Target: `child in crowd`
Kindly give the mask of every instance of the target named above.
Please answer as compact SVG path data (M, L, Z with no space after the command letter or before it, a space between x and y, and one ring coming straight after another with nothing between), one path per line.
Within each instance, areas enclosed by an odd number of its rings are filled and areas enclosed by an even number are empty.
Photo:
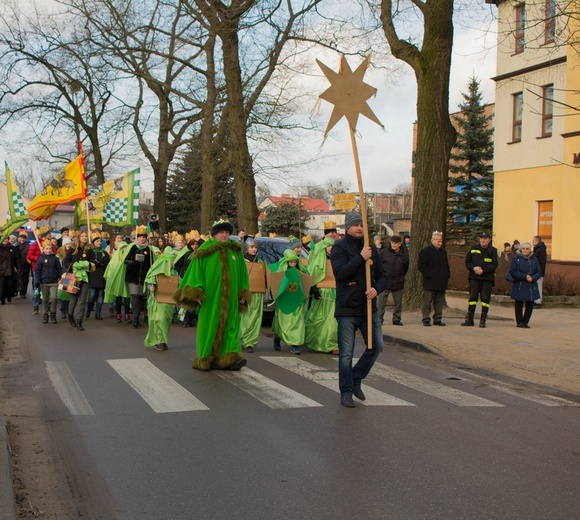
M36 263L35 272L36 279L40 281L41 287L43 307L43 324L48 324L49 320L49 312L52 325L57 323L56 317L57 297L59 279L62 274L62 269L60 261L53 252L53 246L50 241L45 241L42 249L42 253Z

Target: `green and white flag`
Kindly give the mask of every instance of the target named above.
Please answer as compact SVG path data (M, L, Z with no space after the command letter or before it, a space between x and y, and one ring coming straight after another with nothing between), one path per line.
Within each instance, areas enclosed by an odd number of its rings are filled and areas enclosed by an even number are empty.
M22 198L13 182L11 171L6 162L5 161L6 180L8 203L8 209L5 222L2 227L2 235L5 237L9 236L12 232L28 222L30 219Z
M78 201L76 205L76 219L77 225L87 225L87 210L85 204L88 204L89 219L91 224L106 223L113 227L134 226L138 223L140 181L139 177L140 169L138 168L118 178L106 182L102 185L95 188L88 188L87 200Z

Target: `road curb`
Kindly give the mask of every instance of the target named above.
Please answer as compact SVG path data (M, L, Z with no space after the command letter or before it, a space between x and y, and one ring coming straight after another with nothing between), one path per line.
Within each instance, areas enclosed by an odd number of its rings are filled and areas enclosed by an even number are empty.
M13 482L10 461L10 453L8 441L8 432L6 418L0 416L0 520L16 520L17 517L13 487Z
M412 348L418 351L418 352L422 350L434 355L441 356L441 354L432 350L423 344L418 342L408 340L393 336L388 335L383 333L383 340L387 342L397 344L405 347Z

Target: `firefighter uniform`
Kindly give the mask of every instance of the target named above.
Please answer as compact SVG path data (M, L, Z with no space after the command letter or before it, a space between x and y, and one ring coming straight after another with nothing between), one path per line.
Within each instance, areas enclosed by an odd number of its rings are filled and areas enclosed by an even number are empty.
M479 244L472 246L466 256L465 263L469 273L469 296L468 309L465 321L461 326L474 326L474 317L478 300L480 298L482 307L479 327L485 328L495 277L495 272L498 266L498 253L496 248L492 247L490 242L486 247L481 246L481 239ZM491 236L486 233L481 233L479 238L487 239ZM479 266L482 270L482 274L477 274L473 269Z

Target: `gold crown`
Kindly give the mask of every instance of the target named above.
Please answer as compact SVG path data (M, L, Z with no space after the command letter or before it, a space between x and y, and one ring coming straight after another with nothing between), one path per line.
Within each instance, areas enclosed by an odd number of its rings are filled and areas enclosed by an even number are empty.
M136 228L136 235L147 235L147 227L142 225Z
M324 230L335 229L337 228L337 225L335 221L331 220L324 222Z
M272 238L278 237L277 236L277 234L273 232L271 232L270 234L269 232L269 237Z
M109 233L105 231L101 232L101 237L104 239L109 239L110 237Z
M302 238L302 243L308 245L311 241L312 240L310 235L308 235L303 237Z
M100 239L102 238L100 233L98 232L94 232L92 233L91 234L91 241L96 241L94 240Z
M254 235L256 237L262 237L262 234L259 232Z
M101 230L101 226L97 224L91 224L90 229L91 227L91 231L96 232L100 232Z
M440 231L434 231L432 234L432 239L442 239L443 237L443 233Z
M43 249L46 245L52 245L51 239L46 238L42 240L42 245Z
M192 230L188 233L186 233L186 241L188 242L192 240L199 241L200 237L201 238L200 234L196 229Z
M69 233L69 237L72 238L76 238L78 236L79 232L78 230L70 230Z
M46 225L41 227L37 230L40 235L44 235L49 232L51 231L51 229L49 225Z

